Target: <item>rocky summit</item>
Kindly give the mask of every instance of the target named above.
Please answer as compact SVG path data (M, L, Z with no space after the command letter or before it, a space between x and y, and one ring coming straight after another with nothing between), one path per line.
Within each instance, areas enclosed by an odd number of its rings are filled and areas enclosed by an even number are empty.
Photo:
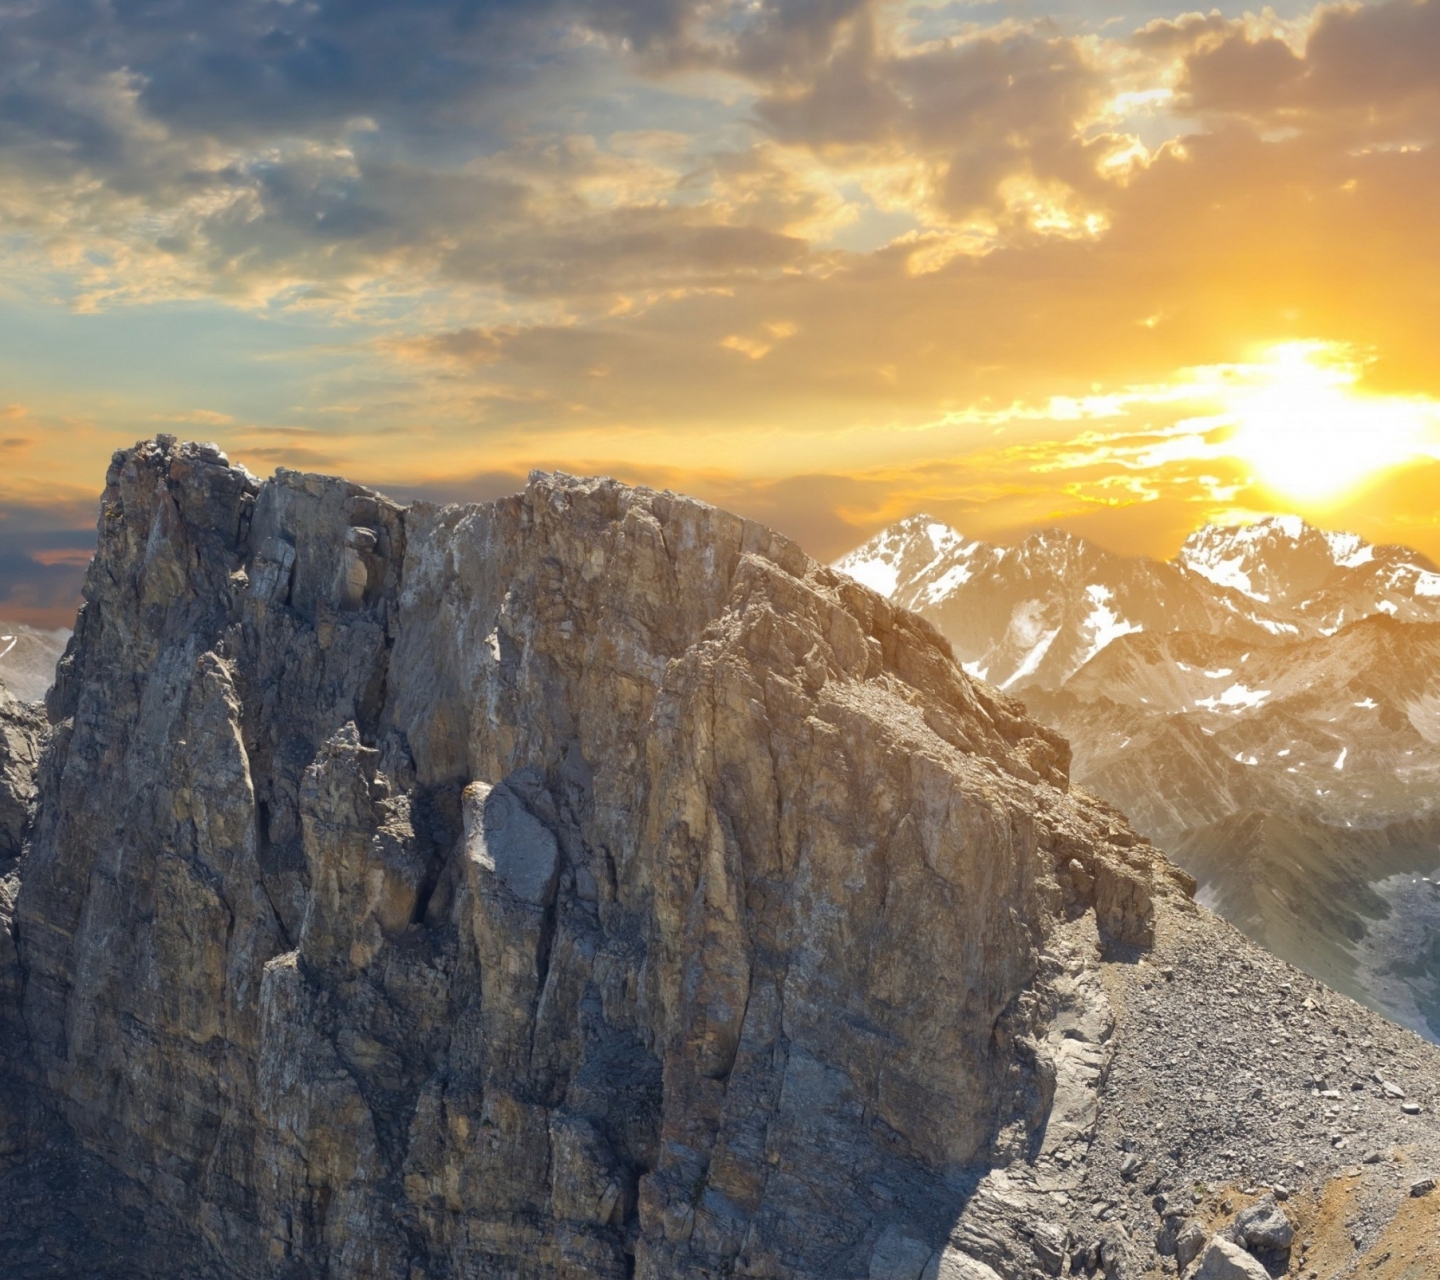
M1041 1276L1435 1276L1440 1052L1269 956L1192 902L1193 884L1112 809L1069 783L1067 743L961 669L934 627L758 525L687 499L605 481L536 474L522 494L480 507L399 506L345 480L283 471L262 484L215 449L160 437L114 457L82 611L45 710L0 698L0 1272L7 1275L261 1280L751 1276L782 1280L1029 1280Z

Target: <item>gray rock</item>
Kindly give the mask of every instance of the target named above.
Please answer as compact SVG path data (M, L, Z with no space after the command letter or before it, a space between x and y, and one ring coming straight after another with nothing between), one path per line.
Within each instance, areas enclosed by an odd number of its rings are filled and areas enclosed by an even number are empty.
M933 1255L923 1273L920 1280L1002 1280L998 1273L988 1265L948 1245Z
M1208 1237L1205 1228L1199 1220L1191 1219L1181 1226L1175 1237L1174 1249L1178 1267L1183 1272L1200 1254L1204 1248Z
M1068 1234L1064 1229L1052 1223L1031 1221L1028 1228L1031 1245L1040 1268L1047 1274L1057 1276L1061 1274L1066 1254Z
M38 794L36 777L41 751L48 734L48 726L35 708L18 702L0 682L0 875L7 869L6 864L19 857L32 819Z
M484 783L473 783L464 793L466 856L519 901L538 907L548 905L554 893L559 865L559 851L555 836L524 808L523 802L509 785L492 788Z
M1437 1184L1435 1178L1427 1177L1412 1183L1410 1187L1410 1195L1417 1198L1425 1196L1434 1191Z
M1282 1251L1290 1249L1295 1230L1284 1212L1279 1206L1273 1193L1263 1197L1236 1215L1233 1226L1233 1231L1239 1242L1253 1250Z
M1270 1280L1269 1274L1261 1263L1239 1246L1216 1235L1209 1241L1192 1270L1185 1273L1187 1280Z
M898 1225L891 1224L882 1232L871 1253L868 1272L869 1280L919 1280L934 1252L931 1246L906 1234Z

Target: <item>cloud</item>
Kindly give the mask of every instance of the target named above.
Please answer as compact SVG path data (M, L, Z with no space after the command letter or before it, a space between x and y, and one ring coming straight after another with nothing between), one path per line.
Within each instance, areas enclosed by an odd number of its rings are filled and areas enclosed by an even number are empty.
M1227 113L1251 117L1269 124L1285 122L1298 127L1376 134L1424 121L1433 125L1440 100L1440 4L1433 0L1386 0L1369 6L1325 5L1315 9L1301 42L1283 32L1258 30L1247 22L1231 22L1222 40L1202 42L1188 54L1181 90L1184 107L1199 113Z
M80 600L80 586L95 545L94 512L0 502L0 619L47 628L72 626ZM68 522L83 518L89 516L80 527L65 527Z
M0 275L6 295L89 311L150 307L184 325L224 307L297 327L290 396L264 401L252 353L235 343L233 388L165 386L120 405L100 363L48 391L13 380L35 415L9 409L0 498L38 500L74 481L77 419L96 458L160 420L192 422L245 458L421 483L434 474L519 476L531 461L647 474L657 458L726 502L795 506L823 545L915 500L1000 531L1055 514L1106 529L1121 511L1157 528L1244 482L1202 449L1185 458L1160 392L1195 367L1245 362L1248 349L1306 336L1376 353L1364 379L1391 394L1440 394L1426 300L1440 290L1437 0L1322 7L1290 18L1213 12L1106 26L989 6L903 7L872 0L540 0L528 5L449 0L31 3L0 0ZM1077 444L1081 424L1105 437Z

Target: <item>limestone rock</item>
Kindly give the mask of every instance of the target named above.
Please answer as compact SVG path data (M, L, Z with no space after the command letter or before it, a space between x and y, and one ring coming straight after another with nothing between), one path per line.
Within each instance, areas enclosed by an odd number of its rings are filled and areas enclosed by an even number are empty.
M1000 1280L998 1274L989 1266L948 1246L932 1258L922 1275L921 1280Z
M891 1223L881 1234L872 1251L868 1271L868 1280L919 1280L926 1271L934 1251L929 1244L905 1235L899 1227Z
M1211 1239L1192 1270L1185 1273L1185 1280L1269 1280L1269 1274L1261 1263L1239 1246L1216 1235Z
M36 776L41 748L48 730L43 718L32 708L15 700L0 682L0 875L19 858L33 813L37 796Z
M1285 1213L1279 1206L1274 1195L1268 1194L1236 1215L1232 1230L1236 1242L1252 1250L1271 1251L1289 1250L1294 1237L1294 1229Z
M1177 1264L1182 1272L1199 1256L1205 1246L1207 1237L1203 1224L1194 1218L1182 1224L1176 1235L1174 1248Z

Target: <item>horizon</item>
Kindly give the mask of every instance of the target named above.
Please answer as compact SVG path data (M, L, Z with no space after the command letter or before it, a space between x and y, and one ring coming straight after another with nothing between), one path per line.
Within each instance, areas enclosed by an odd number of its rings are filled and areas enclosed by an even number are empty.
M58 552L41 551L17 572L13 551L7 546L1 524L0 528L0 627L7 623L42 631L71 631L80 602L80 587L93 550L94 530L77 529L60 531L65 543ZM1042 523L999 530L990 537L976 536L922 509L898 516L838 548L819 552L799 538L794 539L813 559L832 567L896 527L915 520L929 520L970 541L1008 548L1020 545L1030 537L1052 532L1075 538L1107 554L1123 558L1146 558L1174 564L1188 538L1208 528L1239 529L1275 521L1299 520L1303 526L1327 535L1355 536L1374 548L1397 547L1436 562L1420 548L1403 542L1376 543L1353 530L1326 526L1294 511L1228 513L1232 518L1209 519L1180 534L1170 551L1129 550L1067 527L1064 522ZM462 505L495 501L524 491L523 479L513 487L470 498L448 497L411 486L370 484L364 486L404 505L414 501L455 502ZM658 487L602 473L588 475L556 469L536 468L583 478L610 478L645 489ZM745 510L742 502L728 508L793 537L781 524ZM683 490L669 489L723 508L727 505ZM49 601L38 606L25 600L44 591ZM306 473L303 468L287 468L281 463L274 471L289 469ZM230 458L231 464L244 465L244 458ZM256 476L262 482L272 477Z

